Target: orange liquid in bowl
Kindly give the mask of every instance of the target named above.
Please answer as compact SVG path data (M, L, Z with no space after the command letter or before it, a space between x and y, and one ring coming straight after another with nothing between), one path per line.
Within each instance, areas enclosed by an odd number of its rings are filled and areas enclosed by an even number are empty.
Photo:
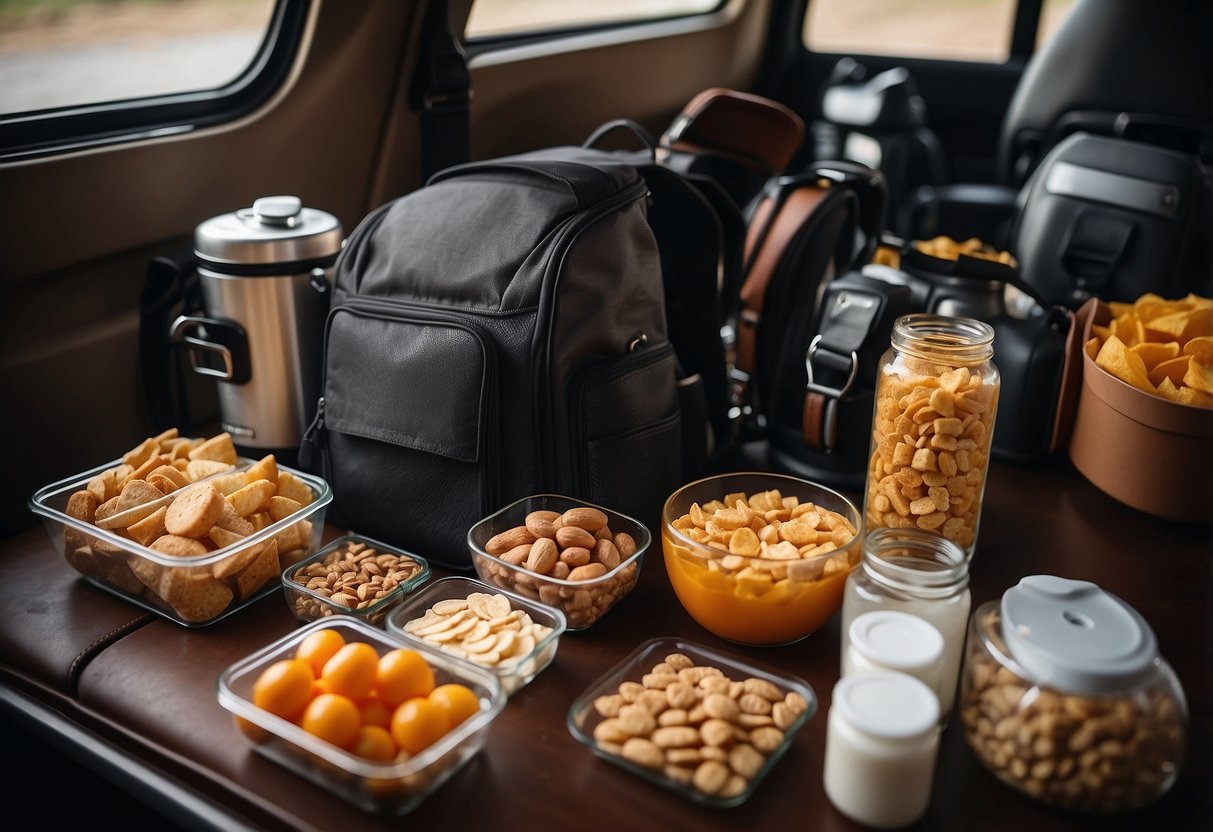
M693 554L685 544L675 538L668 527L663 529L662 542L666 568L671 585L683 606L696 622L717 636L735 642L754 645L776 645L794 642L815 632L841 608L845 580L851 569L838 571L809 582L784 580L758 594L724 573L709 570L706 559ZM856 540L830 554L836 556L859 545ZM858 556L850 560L858 563Z

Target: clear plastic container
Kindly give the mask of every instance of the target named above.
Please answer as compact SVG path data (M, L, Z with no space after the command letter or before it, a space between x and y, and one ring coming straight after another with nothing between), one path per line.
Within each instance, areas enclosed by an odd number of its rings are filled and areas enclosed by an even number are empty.
M748 801L818 707L815 693L805 681L677 637L658 637L645 642L585 690L571 705L566 722L571 735L600 757L695 803L719 809L736 806ZM706 703L706 693L723 683L704 680L708 675L742 683L745 692L767 702L742 703L733 713L721 702ZM609 732L622 729L610 720L630 720L631 714L620 713L615 718L603 715L631 705L650 714L653 725L632 726L647 729L612 743ZM656 724L662 713L684 710L685 722ZM652 732L680 728L685 738L670 735L659 738ZM683 702L679 697L697 697L697 703ZM673 670L677 683L666 677ZM662 755L660 759L650 757L655 750ZM732 699L717 689L717 696ZM707 714L696 714L696 705Z
M288 605L297 617L304 621L311 621L324 616L344 614L363 619L374 625L382 625L390 611L426 580L431 574L430 565L424 558L370 538L355 534L339 537L307 558L283 570L281 581Z
M861 566L848 576L842 604L842 656L847 654L851 624L859 615L878 610L893 610L918 616L934 626L944 638L944 660L936 690L940 700L941 720L946 723L953 707L971 606L969 583L969 561L959 546L943 537L922 530L882 528L865 535Z
M999 372L992 359L994 331L989 324L969 318L917 313L900 317L894 324L890 347L882 357L877 375L870 450L864 500L865 530L869 533L880 528L920 528L955 542L971 558L976 542L1001 382Z
M420 642L451 652L452 647L459 651L451 654L488 668L497 676L508 697L530 682L551 663L557 652L560 637L567 628L566 618L560 610L477 580L457 576L439 579L418 591L390 612L386 620L386 631L408 642ZM464 619L427 637L409 630L410 622L423 620L428 612L441 602L462 601L477 593L502 596L509 604L509 611L497 616L492 609L470 610ZM475 635L469 629L455 637L449 636L452 631L477 624L484 620L483 632L493 634L513 629L518 635L510 639L510 654L503 657L495 644L476 654L465 653L461 646ZM516 650L527 621L543 629L539 638L532 635L533 649L521 651Z
M1183 690L1171 667L1159 656L1153 631L1133 608L1089 582L1031 575L1006 592L1001 600L984 603L973 614L969 629L958 710L968 743L982 763L1003 782L1037 800L1069 809L1099 813L1123 812L1146 805L1168 791L1178 775L1185 755L1188 712Z
M485 582L558 609L564 614L569 631L583 630L591 626L634 589L651 537L650 530L634 518L605 508L561 495L539 494L518 500L476 523L468 531L467 540L473 564L479 578ZM592 509L603 513L612 536L629 535L634 550L627 554L621 551L617 565L594 570L593 577L580 579L575 568L562 578L556 573L546 574L528 568L526 562L511 563L502 555L491 554L486 548L497 535L522 528L525 533L525 519L534 512L549 512L560 515L578 509ZM523 532L519 540L527 539Z
M225 669L217 681L218 703L232 714L237 728L252 744L255 751L364 810L385 815L401 815L415 808L482 749L490 725L504 707L506 698L496 677L488 671L461 661L427 645L414 646L434 671L435 684L458 683L470 687L480 700L480 710L423 751L405 760L377 762L352 754L255 705L253 686L263 671L278 660L292 658L303 640L320 629L335 629L348 643L359 641L371 644L381 655L402 646L400 641L382 630L354 617L341 615L321 618L296 630Z
M44 487L31 496L30 509L42 518L54 546L70 565L94 585L185 626L194 627L210 625L279 588L282 570L313 552L321 541L327 505L332 501L332 490L323 479L278 464L277 471L291 475L293 488L309 491L311 500L288 515L230 543L203 554L179 555L158 552L125 535L120 526L106 529L68 513L69 499L86 488L92 479L123 464L122 458ZM192 484L138 507L142 512L171 506ZM198 480L203 483L246 471L255 461L241 458L235 468ZM108 521L122 521L122 515L114 515Z

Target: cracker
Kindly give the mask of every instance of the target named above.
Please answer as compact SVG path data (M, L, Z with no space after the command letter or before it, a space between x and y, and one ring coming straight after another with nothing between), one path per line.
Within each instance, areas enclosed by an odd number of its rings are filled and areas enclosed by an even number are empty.
M224 432L202 442L202 443L187 453L190 461L209 460L234 465L239 461L230 433Z
M158 537L149 544L148 548L161 553L178 557L190 557L204 555L209 551L201 541L191 537L177 535L169 533Z
M222 504L225 498L212 486L207 483L201 483L180 491L169 507L166 519L166 527L171 534L194 538L202 538L220 518L223 512Z
M153 541L167 533L165 522L168 510L168 506L162 506L147 517L127 527L127 533L136 541L142 545L147 546Z
M276 492L276 484L267 480L256 480L225 497L241 517L247 517L257 512L267 505Z
M242 569L236 575L236 596L241 599L246 599L252 596L264 586L266 582L279 575L281 571L278 555L277 541L271 540L266 544L259 547L254 547L255 557Z

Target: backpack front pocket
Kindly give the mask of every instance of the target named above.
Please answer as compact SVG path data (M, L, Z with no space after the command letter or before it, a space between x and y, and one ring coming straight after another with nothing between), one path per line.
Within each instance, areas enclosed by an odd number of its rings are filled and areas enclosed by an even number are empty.
M626 513L646 524L656 523L666 498L682 482L681 424L673 348L668 342L587 366L578 376L571 388L574 444L573 459L578 460L578 491L589 501Z
M325 475L334 491L334 513L344 523L363 533L416 552L433 561L462 569L470 567L465 531L497 505L497 386L495 354L491 338L472 321L397 305L365 302L335 308L328 326L321 448Z

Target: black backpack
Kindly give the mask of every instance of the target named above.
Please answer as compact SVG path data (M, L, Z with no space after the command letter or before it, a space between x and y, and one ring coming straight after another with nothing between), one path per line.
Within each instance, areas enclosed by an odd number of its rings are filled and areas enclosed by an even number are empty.
M680 362L667 319L667 297L699 268L672 269L679 235L653 230L673 221L671 203L679 185L644 163L652 154L608 152L590 147L560 147L448 168L431 177L426 186L376 209L351 233L335 267L334 294L326 329L323 395L302 450L300 464L320 472L333 488L332 520L452 567L469 568L466 532L478 519L517 499L536 493L557 493L620 510L655 528L665 499L707 455L706 447L683 458L684 403L705 394L688 394L690 347ZM718 306L713 293L707 299L677 296L671 308ZM711 255L693 261L708 263L715 282L716 262Z

